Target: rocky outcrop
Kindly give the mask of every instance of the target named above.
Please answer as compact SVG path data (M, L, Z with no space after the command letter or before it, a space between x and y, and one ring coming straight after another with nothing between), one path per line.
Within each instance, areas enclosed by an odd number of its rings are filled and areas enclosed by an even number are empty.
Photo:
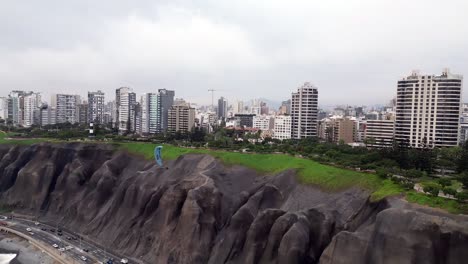
M367 191L352 189L337 193L326 193L314 187L297 184L294 171L286 171L277 175L260 175L249 169L237 166L227 167L208 155L186 155L166 163L167 169L158 167L151 161L120 151L116 151L109 145L63 144L42 144L26 147L0 146L0 204L14 207L16 211L42 217L83 233L109 247L149 263L402 263L462 263L468 256L468 225L468 218L415 207L395 198L371 204Z

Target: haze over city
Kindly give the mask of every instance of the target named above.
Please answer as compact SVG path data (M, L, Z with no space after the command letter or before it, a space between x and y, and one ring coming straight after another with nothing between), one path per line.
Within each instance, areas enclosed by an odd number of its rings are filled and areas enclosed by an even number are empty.
M310 81L320 89L320 105L386 103L394 96L397 80L416 69L429 74L436 73L448 66L453 72L466 75L468 71L468 20L466 13L468 2L460 0L438 1L254 1L137 1L97 1L13 1L2 3L0 14L0 30L2 37L0 44L0 96L6 96L12 89L36 90L48 98L50 94L58 92L86 95L87 91L102 89L110 97L119 86L129 86L139 93L165 88L178 91L176 96L185 98L195 103L209 104L212 99L207 89L223 89L216 95L234 99L267 98L274 101L289 99L291 93L305 81Z

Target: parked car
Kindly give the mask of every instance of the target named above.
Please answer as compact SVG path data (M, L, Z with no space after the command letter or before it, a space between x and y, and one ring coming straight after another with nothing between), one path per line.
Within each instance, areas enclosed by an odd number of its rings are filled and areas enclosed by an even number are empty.
M54 249L55 248L56 248L60 247L56 244L53 244Z
M87 261L87 258L84 256L79 257L82 259L80 260Z
M31 228L27 228L26 231L31 232L33 230Z
M62 236L63 234L60 232L57 233L58 236Z
M51 228L53 229L50 229L51 232L55 232L55 229Z

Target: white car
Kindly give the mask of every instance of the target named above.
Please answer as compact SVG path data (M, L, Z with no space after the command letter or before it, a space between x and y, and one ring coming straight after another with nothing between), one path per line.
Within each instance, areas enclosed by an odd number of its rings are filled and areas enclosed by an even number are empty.
M56 244L53 244L54 249L55 248L56 248L60 247Z
M0 216L0 219L2 220L6 220L9 219L5 216Z
M36 227L37 226L41 224L39 222L35 222Z
M79 257L82 259L80 260L87 261L87 258L84 256Z
M121 263L124 264L128 264L128 259L124 258L122 260L121 258Z
M31 228L27 228L26 231L31 232L33 230Z
M33 232L29 232L29 233L32 237L34 234Z

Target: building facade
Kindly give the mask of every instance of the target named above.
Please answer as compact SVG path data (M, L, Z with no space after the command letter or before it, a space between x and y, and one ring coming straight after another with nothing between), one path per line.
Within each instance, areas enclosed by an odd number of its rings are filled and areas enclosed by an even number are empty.
M272 116L268 116L264 115L262 116L254 116L253 119L253 128L257 128L263 131L272 130L274 126L274 119Z
M292 128L292 139L298 139L310 137L317 137L317 129L318 99L318 89L307 81L303 86L299 87L297 92L292 94L291 106Z
M56 94L53 98L52 106L56 109L56 124L65 123L69 123L73 124L78 122L77 108L81 98L77 95L61 94Z
M281 116L276 116L274 120L273 134L273 138L276 139L282 140L291 139L291 120L292 120L291 116L283 115L279 115Z
M141 109L142 119L141 123L142 130L142 134L154 134L158 131L157 127L158 113L158 93L144 93L141 98Z
M159 89L158 91L157 112L157 123L156 125L157 129L157 133L162 133L168 130L168 111L174 104L175 91L164 89Z
M190 132L193 127L194 127L195 123L195 109L190 107L189 103L183 103L181 102L171 107L168 112L168 133L183 132Z
M81 103L83 104L78 104L78 120L77 122L81 124L85 124L90 123L89 113L89 109L90 109L88 104L86 103Z
M415 148L430 147L445 147L456 146L459 141L459 133L462 85L462 76L450 73L448 70L444 70L442 74L438 76L434 75L422 75L415 71L409 76L398 81L396 105L395 139L400 142L404 142Z
M365 135L365 142L367 147L376 147L374 148L390 147L393 145L394 137L394 126L395 120L367 120L366 124Z
M241 127L253 128L253 120L256 115L254 114L237 114L236 113L235 118L239 120L239 123Z
M228 105L227 101L224 97L220 97L218 100L218 107L217 109L218 119L225 119L227 116L227 109Z
M102 91L98 90L97 92L88 92L88 114L89 118L87 122L92 123L90 122L97 124L102 124L104 123L105 103L105 95Z
M48 106L44 106L46 107L41 108L41 125L44 126L51 125L55 125L56 123L56 110L54 107Z
M135 120L135 113L136 95L131 88L126 87L118 88L118 99L119 97L118 106L118 121L119 133L122 134L133 132L134 128Z

